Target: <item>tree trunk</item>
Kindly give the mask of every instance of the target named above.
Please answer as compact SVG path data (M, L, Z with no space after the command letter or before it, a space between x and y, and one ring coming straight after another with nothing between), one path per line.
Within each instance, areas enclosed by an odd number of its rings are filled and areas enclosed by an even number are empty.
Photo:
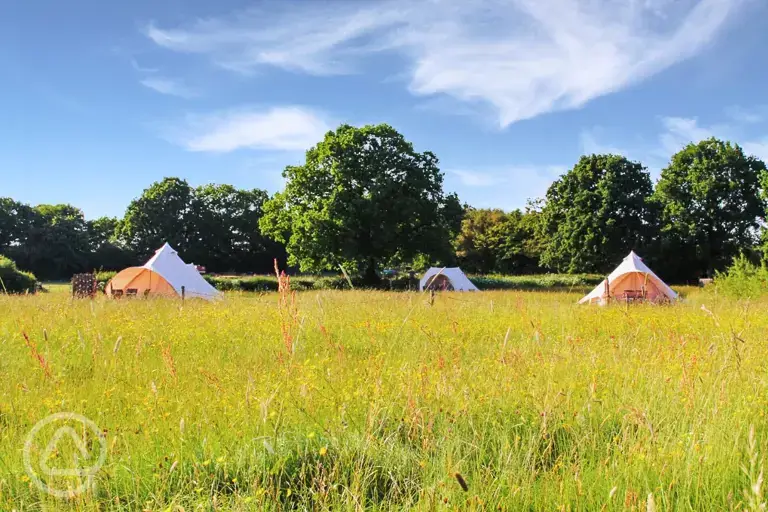
M370 258L363 277L364 284L367 286L376 287L381 284L381 280L379 276L376 271L377 267L376 262L374 258Z

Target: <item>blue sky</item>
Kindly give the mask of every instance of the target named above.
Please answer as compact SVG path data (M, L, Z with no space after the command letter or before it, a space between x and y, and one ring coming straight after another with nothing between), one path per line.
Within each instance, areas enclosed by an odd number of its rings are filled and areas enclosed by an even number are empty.
M152 182L166 176L181 176L194 185L213 182L278 191L284 165L301 163L304 151L340 122L363 124L385 122L399 129L418 149L436 152L446 175L446 187L474 206L514 208L544 193L549 183L586 152L617 151L646 164L655 175L683 144L713 135L734 140L751 153L768 160L768 2L757 0L384 0L231 1L134 0L130 2L27 0L0 3L0 116L0 194L34 204L68 202L82 208L88 218L122 214L129 201Z

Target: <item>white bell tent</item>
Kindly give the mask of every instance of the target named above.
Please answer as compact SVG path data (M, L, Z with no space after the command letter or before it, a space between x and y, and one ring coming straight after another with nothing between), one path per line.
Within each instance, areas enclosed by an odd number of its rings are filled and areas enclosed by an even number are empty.
M222 294L205 280L192 264L186 264L169 244L165 243L143 266L127 268L116 275L107 285L106 291L111 297L126 294L142 295L146 294L172 296L182 296L182 287L184 297L211 300L218 297Z
M144 266L149 269L163 276L180 295L183 286L185 297L195 297L207 299L212 299L220 295L220 292L204 279L192 264L187 264L179 257L177 252L166 242Z
M589 303L605 304L611 300L641 300L653 302L677 301L678 295L647 266L638 255L631 251L618 267L604 280L599 284L588 294L579 301L580 304Z
M459 267L447 268L431 267L420 280L419 288L423 291L425 289L463 291L478 291L478 289L467 277Z

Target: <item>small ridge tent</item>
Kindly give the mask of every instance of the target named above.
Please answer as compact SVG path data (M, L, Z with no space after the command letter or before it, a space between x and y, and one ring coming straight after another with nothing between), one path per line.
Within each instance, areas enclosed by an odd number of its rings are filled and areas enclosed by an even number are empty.
M468 291L478 291L478 289L466 276L461 269L457 267L451 268L443 268L431 267L424 275L421 279L419 284L420 290L428 289L439 290Z
M204 279L192 264L186 264L172 247L166 243L156 251L153 257L140 267L129 267L118 273L107 285L105 291L109 296L140 295L181 296L183 287L185 297L212 300L221 294Z
M653 302L675 301L679 296L649 268L645 265L640 257L631 251L618 267L604 280L599 284L588 294L579 301L580 304L589 303L605 304L612 299L619 300L643 300Z

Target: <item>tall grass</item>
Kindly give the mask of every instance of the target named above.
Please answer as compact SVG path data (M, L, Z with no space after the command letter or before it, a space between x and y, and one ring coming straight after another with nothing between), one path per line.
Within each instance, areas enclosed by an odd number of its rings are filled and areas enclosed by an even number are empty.
M686 303L679 306L577 307L578 294L498 291L469 294L438 293L432 306L422 293L336 291L230 296L216 304L162 300L72 300L65 294L0 298L0 510L232 510L325 509L626 510L741 510L762 505L762 463L766 448L768 301L742 303L691 289ZM20 449L29 430L42 417L60 411L73 411L89 417L105 431L109 454L91 492L63 501L42 493L25 477Z

